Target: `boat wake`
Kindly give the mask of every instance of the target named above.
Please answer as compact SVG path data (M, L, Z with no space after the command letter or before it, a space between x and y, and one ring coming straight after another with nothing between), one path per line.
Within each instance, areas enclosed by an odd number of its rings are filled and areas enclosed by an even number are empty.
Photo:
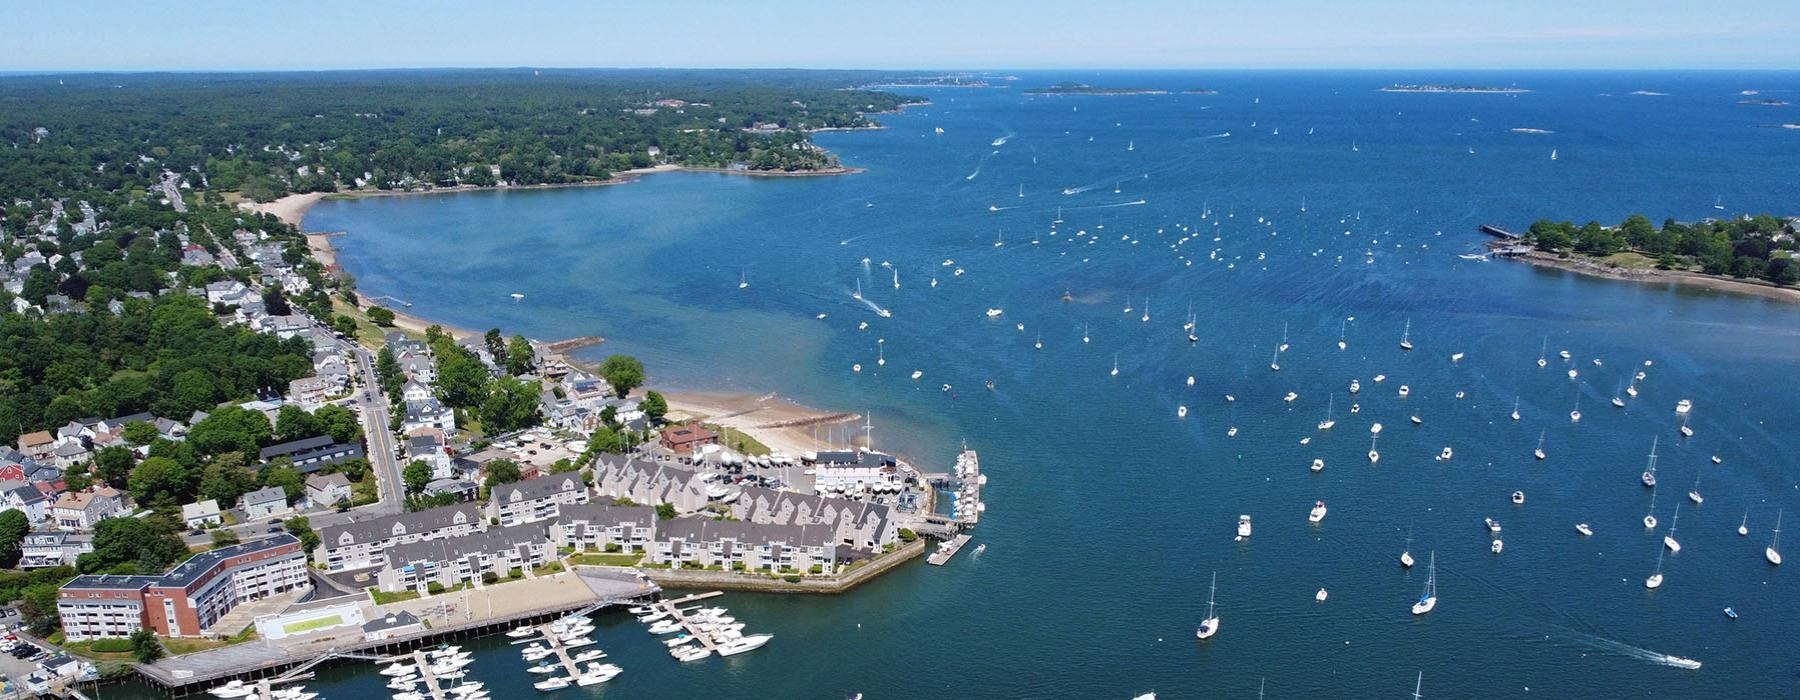
M1102 188L1110 185L1116 186L1128 179L1141 179L1148 178L1149 173L1140 173L1140 174L1109 178L1077 187L1066 188L1061 193L1066 196L1075 195Z
M1144 205L1147 204L1147 200L1141 199L1132 201L1117 203L1076 206L1066 208L1072 210L1083 210L1103 208L1109 208Z
M1657 652L1618 641L1565 629L1578 641L1593 648L1627 657L1662 665L1692 670L1698 669L1703 665L1700 661Z
M1231 136L1231 132L1221 132L1221 133L1198 137L1198 138L1203 140L1210 139L1226 138Z

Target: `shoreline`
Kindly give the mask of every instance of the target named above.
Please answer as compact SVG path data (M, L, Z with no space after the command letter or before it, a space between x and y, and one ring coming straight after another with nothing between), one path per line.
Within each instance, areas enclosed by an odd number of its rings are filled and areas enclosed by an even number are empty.
M1800 303L1800 289L1779 287L1763 282L1738 279L1677 270L1639 269L1611 267L1599 262L1574 258L1565 259L1535 250L1522 256L1494 256L1506 260L1515 260L1536 267L1562 270L1597 278L1631 282L1664 284L1758 297L1792 303Z

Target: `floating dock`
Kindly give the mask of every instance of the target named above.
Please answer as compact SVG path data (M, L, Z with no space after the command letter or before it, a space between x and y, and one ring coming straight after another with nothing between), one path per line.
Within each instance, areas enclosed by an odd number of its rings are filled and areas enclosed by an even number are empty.
M928 564L940 566L944 565L962 549L972 539L972 535L965 533L957 535L941 544L936 551L927 556Z
M1482 224L1477 228L1482 232L1492 236L1507 240L1518 240L1520 236L1505 230L1497 226L1489 224Z
M722 591L714 591L708 593L696 594L670 601L665 601L653 604L653 607L661 608L670 614L673 619L683 627L685 633L697 639L703 647L710 653L717 653L718 647L711 634L699 629L698 625L690 621L685 614L681 611L679 606L688 603L695 602L724 595Z

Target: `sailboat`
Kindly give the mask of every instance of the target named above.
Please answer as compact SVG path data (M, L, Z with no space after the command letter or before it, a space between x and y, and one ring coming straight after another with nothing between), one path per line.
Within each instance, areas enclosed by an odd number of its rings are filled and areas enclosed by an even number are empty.
M884 344L878 344L878 366L885 366Z
M1704 472L1704 470L1697 471L1695 482L1693 487L1688 494L1688 499L1698 505L1703 504L1704 498L1698 490L1698 486L1700 479Z
M1543 340L1543 345L1540 352L1540 357L1536 364L1541 368L1547 367L1547 337Z
M1558 153L1556 149L1553 149L1550 155L1550 160L1554 161L1558 160Z
M1643 520L1644 525L1647 530L1654 530L1657 526L1658 520L1654 515L1654 511L1656 495L1656 490L1652 488L1652 499L1650 503L1649 511Z
M1674 536L1678 525L1680 503L1678 502L1677 507L1672 518L1670 529L1663 539L1664 545L1673 553L1679 553L1681 546Z
M1428 577L1425 588L1417 602L1412 606L1411 610L1414 615L1421 615L1431 612L1435 607L1437 601L1435 571L1435 550L1430 555L1428 566Z
M1335 426L1335 421L1332 415L1334 404L1334 395L1328 396L1328 413L1326 419L1320 422L1317 427L1320 430L1328 430Z
M1052 223L1057 224L1063 223L1062 211L1062 207L1060 205L1057 210L1057 214L1055 218Z
M1208 610L1207 616L1201 622L1195 633L1196 639L1208 639L1215 635L1219 627L1219 619L1216 615L1215 597L1216 593L1216 571L1212 576L1212 585L1209 593Z
M1082 339L1085 345L1091 341L1088 328L1088 324L1084 323L1084 333Z
M900 289L900 285L897 274L897 267L892 270L893 274L893 288L897 290Z
M1580 396L1578 393L1576 397L1575 407L1569 414L1572 423L1578 423L1581 418L1581 413L1579 410L1579 400Z
M1422 671L1420 671L1416 680L1415 687L1415 691L1413 695L1414 700L1421 700L1422 697L1420 693L1422 686Z
M1781 556L1778 550L1778 540L1780 532L1780 523L1782 512L1778 510L1778 518L1770 543L1765 551L1765 558L1773 565L1780 565L1781 561Z
M1748 510L1746 509L1743 518L1737 531L1740 536L1747 536L1748 532L1747 525Z
M1376 444L1379 436L1380 423L1377 423L1372 426L1371 433L1371 445L1368 454L1369 461L1373 464L1378 463L1380 455L1376 448Z
M993 247L998 248L1003 247L1004 243L1003 236L1003 228L997 232L997 237L996 241L993 245Z
M1722 196L1716 196L1715 201L1713 208L1717 210L1724 210L1725 207L1722 204Z
M1115 360L1112 368L1110 372L1110 376L1116 377L1119 373L1118 362L1118 357L1115 353Z
M1272 354L1272 359L1270 365L1271 371L1280 371L1279 358L1279 350L1278 350Z
M1347 348L1346 335L1347 319L1340 321L1340 337L1337 343L1338 349L1343 350Z
M855 300L861 301L863 297L860 286L860 277L856 281L856 288L852 295Z
M1655 589L1662 585L1664 578L1662 570L1663 554L1663 550L1659 548L1658 553L1658 558L1655 572L1645 580L1645 586L1649 589Z
M1656 450L1659 437L1653 437L1653 446L1652 451L1649 456L1647 468L1643 473L1641 477L1642 483L1647 487L1654 488L1657 482L1656 477Z
M1537 446L1534 451L1534 455L1536 459L1541 461L1547 458L1543 446L1546 431L1541 431L1539 440Z
M1416 563L1410 552L1410 546L1412 539L1412 531L1409 525L1409 532L1406 540L1406 544L1401 555L1400 554L1399 560L1403 568L1411 568Z
M1147 297L1140 321L1146 323L1150 321L1149 307L1149 297Z
M746 272L740 271L740 282L738 286L739 289L744 289L748 287Z
M1034 345L1034 349L1038 349L1041 350L1043 346L1041 339L1041 332L1036 338Z
M1410 319L1407 319L1403 332L1403 336L1399 344L1402 349L1407 350L1413 350L1413 345L1409 339L1410 327Z
M1515 404L1511 413L1511 419L1515 421L1519 421L1521 417L1519 410L1519 397L1515 396Z
M1281 342L1278 347L1278 351L1284 352L1290 348L1287 340L1288 336L1288 323L1284 322L1283 333Z

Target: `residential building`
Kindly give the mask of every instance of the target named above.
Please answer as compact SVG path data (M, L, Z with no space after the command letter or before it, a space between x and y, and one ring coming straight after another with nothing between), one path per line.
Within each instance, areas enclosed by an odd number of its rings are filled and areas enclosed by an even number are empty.
M247 493L242 496L242 507L249 519L256 520L282 515L291 512L285 490L279 486L270 486Z
M80 555L93 551L93 538L91 534L52 530L31 532L21 541L21 558L18 566L22 569L28 569L58 566L73 566Z
M92 639L126 637L139 629L149 628L159 635L174 637L197 637L208 631L213 624L239 604L292 591L304 590L310 586L300 541L291 534L281 533L276 536L197 554L165 574L153 576L82 575L60 588L58 606L66 640L76 642Z
M623 506L595 503L563 504L556 519L550 526L549 537L558 548L605 550L614 545L626 552L643 552L656 538L657 513L653 506Z
M208 499L194 503L182 506L183 519L186 527L198 529L208 525L219 525L223 523L221 511L215 499Z
M364 456L363 445L359 443L337 443L329 436L322 435L281 443L260 450L260 458L265 462L284 457L288 459L297 470L304 474L310 474L326 467Z
M314 561L333 571L367 568L383 564L385 551L392 546L427 540L461 537L481 531L483 523L482 508L470 505L452 505L372 519L323 529L319 546L313 553Z
M501 526L510 526L551 519L557 516L559 506L572 503L588 503L590 494L577 472L563 472L496 486L491 489L491 497L487 512L489 519L497 519Z
M627 498L635 502L649 505L670 504L679 512L691 512L706 506L709 501L709 486L694 472L649 461L637 461L632 458L603 455L597 459L593 468L593 481L596 494L608 498Z
M666 427L661 431L659 442L662 446L678 454L687 454L702 446L718 444L718 436L711 431L697 424L685 424Z
M535 525L516 525L454 538L441 538L395 545L385 552L385 567L376 575L380 590L389 592L422 589L435 582L447 588L469 582L480 581L484 573L492 573L499 577L506 577L512 569L524 570L543 565L555 559L556 551L545 535L542 527Z
M452 461L447 451L444 433L436 428L426 427L411 431L408 435L406 445L406 462L420 461L431 467L433 479L442 479L452 477Z
M336 384L321 377L316 376L297 379L291 381L286 395L288 400L308 411L314 411L323 406L328 402L331 392L337 388Z
M444 478L430 481L423 490L423 494L430 496L442 494L455 494L460 501L468 502L476 499L479 487L475 482L464 479Z
M28 484L21 484L0 492L0 507L17 509L25 513L29 523L41 523L50 515L51 507L54 501L35 486Z
M686 565L712 566L753 571L807 571L818 565L822 572L834 572L837 564L837 548L833 528L821 526L763 524L698 517L688 517L662 522L658 529L658 537L648 552L651 562L679 567Z
M455 429L454 413L433 397L424 401L407 402L402 424L402 432L409 433L427 427L447 432Z
M349 501L353 495L350 480L340 472L331 474L315 474L308 477L305 483L305 491L308 501L315 506L330 506Z
M50 461L56 442L55 438L47 429L19 435L17 442L19 451L34 460L40 462Z
M56 527L67 530L89 530L102 520L119 515L123 512L123 500L117 491L107 486L99 486L80 492L68 492L61 495L53 505L52 514Z

